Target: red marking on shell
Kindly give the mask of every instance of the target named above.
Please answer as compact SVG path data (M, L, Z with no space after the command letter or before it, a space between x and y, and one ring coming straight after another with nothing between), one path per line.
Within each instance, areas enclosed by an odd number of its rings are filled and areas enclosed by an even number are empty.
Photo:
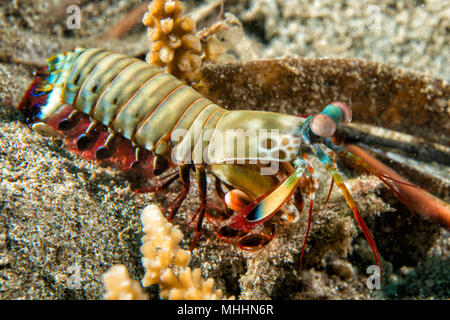
M95 156L95 152L99 147L103 146L109 134L106 126L99 124L96 129L99 133L93 145L86 150L79 151L76 143L79 136L85 132L91 123L89 116L83 114L79 122L71 129L64 131L58 130L58 126L61 121L69 116L75 109L70 105L68 105L47 119L46 124L53 128L63 136L66 148L72 153L81 155L85 160L96 160ZM119 136L115 142L115 150L111 157L96 161L102 166L110 166L124 171L129 170L131 165L135 160L135 149L132 145L131 141L123 137ZM151 178L152 159L147 159L141 168L145 171L145 176ZM27 107L28 102L24 102L21 107Z
M64 119L69 116L74 109L69 105L66 105L66 107L61 109L61 111L57 113L52 115L46 122L47 124L56 130L58 130L59 123Z
M350 107L346 104L342 102L336 101L337 102L333 102L330 104L337 106L341 111L343 116L342 120L342 124L347 124L351 122L352 118L352 112Z
M310 127L312 132L318 136L323 137L329 137L333 136L336 130L336 124L331 117L328 116L322 113L319 113L314 116L311 121Z
M95 129L99 131L99 134L96 140L91 147L81 152L78 149L76 144L78 137L86 131L92 121L85 115L76 126L64 133L66 136L65 144L68 149L75 154L79 154L84 158L88 160L97 160L98 163L103 166L109 166L124 170L129 170L131 165L135 160L135 153L134 148L129 140L119 137L116 146L115 150L111 157L100 160L95 159L95 153L98 148L104 145L109 135L109 133L106 126L100 125Z

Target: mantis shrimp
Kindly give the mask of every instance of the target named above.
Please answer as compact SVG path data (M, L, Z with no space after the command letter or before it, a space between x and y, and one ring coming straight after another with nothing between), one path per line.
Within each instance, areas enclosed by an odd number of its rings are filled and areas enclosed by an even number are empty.
M47 60L47 67L36 73L35 78L18 107L25 121L34 131L63 135L68 148L86 158L136 172L144 178L157 177L155 184L138 187L136 192L155 192L163 190L177 179L181 180L182 190L165 210L169 220L173 219L190 189L190 172L195 173L199 193L200 205L194 217L197 221L191 249L196 245L205 216L210 220L232 219L216 231L219 237L236 243L243 250L254 250L265 246L274 236L273 216L291 200L300 213L304 206L302 193L309 191L310 199L308 228L301 254L302 258L310 227L314 196L319 184L305 151L311 151L321 162L343 194L374 255L376 263L381 267L381 260L374 240L358 209L354 200L338 172L330 152L344 157L378 177L400 196L388 181L389 177L372 168L362 160L330 140L338 126L350 123L352 116L351 109L343 102L332 102L319 113L304 117L270 112L243 110L230 111L217 105L160 68L137 59L105 50L76 48L72 51L55 55ZM216 177L215 187L220 199L226 206L225 212L209 207L207 203L207 171ZM264 226L264 233L252 232L259 225ZM169 168L177 168L176 172L163 175Z

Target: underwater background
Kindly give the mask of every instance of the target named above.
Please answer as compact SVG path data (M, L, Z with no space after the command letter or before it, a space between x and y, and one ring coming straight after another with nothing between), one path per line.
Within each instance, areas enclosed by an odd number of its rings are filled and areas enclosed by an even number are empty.
M363 130L346 132L356 140L375 149L404 176L447 203L450 199L450 91L447 83L450 75L450 8L446 1L377 1L225 0L223 16L218 5L206 12L197 24L198 31L212 26L220 15L230 27L218 36L220 57L202 68L203 81L198 90L220 105L238 108L302 114L320 111L326 103L344 96L355 102L354 122L378 127L397 143L378 146L379 138ZM33 73L45 64L45 59L59 52L71 50L75 47L102 47L144 59L149 47L146 27L137 21L119 37L107 33L120 23L127 12L144 5L146 1L118 0L85 1L12 0L0 2L0 299L102 299L105 291L101 276L114 264L125 264L134 280L140 280L144 274L140 250L142 231L139 214L146 205L154 203L163 208L180 192L180 186L176 184L156 195L134 193L126 176L120 171L101 167L72 154L62 146L62 141L39 136L19 121L19 114L15 109L33 78ZM307 215L303 214L298 223L278 229L275 239L266 247L256 252L245 252L216 238L214 226L206 222L191 263L192 268L200 268L204 277L212 278L225 295L243 299L448 299L450 295L450 236L448 230L420 216L414 216L374 177L366 176L342 163L339 167L377 243L386 273L381 289L369 289L367 267L374 264L372 254L340 192L335 189L328 205L324 204L331 178L320 166L320 161L311 159L321 179L301 275L298 271L299 254L306 230ZM193 235L188 218L198 205L196 188L192 188L174 223L186 234L181 246L187 248ZM394 109L404 93L419 101L426 95L428 103L416 108ZM80 26L70 27L72 11L67 12L68 5L78 6L81 15ZM185 1L186 13L191 13L214 1ZM390 129L423 139L405 146L402 136L391 134ZM356 93L350 82L337 81L345 78L357 79L367 91ZM294 60L251 64L254 60L283 58L287 56ZM159 298L158 286L146 289L151 298ZM72 281L75 274L81 279L75 288Z

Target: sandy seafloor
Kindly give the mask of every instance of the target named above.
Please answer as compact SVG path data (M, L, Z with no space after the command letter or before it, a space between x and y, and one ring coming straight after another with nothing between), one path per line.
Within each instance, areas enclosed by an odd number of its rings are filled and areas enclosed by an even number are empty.
M137 26L120 40L101 42L96 37L107 31L131 8L141 1L109 0L91 1L81 7L82 21L80 30L67 30L64 18L55 19L58 13L51 8L62 1L13 0L0 2L0 299L101 299L104 292L101 275L114 264L126 264L133 279L141 279L143 274L139 250L141 234L139 215L143 207L152 201L164 207L180 190L177 184L160 195L139 195L130 191L128 182L120 172L91 163L71 154L61 146L61 141L41 137L19 122L19 115L14 109L31 80L33 71L50 55L79 46L101 46L142 57L148 46L144 26ZM213 228L208 222L194 254L192 266L201 268L203 276L215 278L216 286L229 295L249 299L448 299L450 295L449 232L433 223L420 218L414 218L372 178L357 178L347 182L352 186L360 185L355 197L365 216L380 250L386 271L386 282L381 290L368 290L366 268L373 263L371 253L339 193L336 189L326 209L320 203L328 189L329 178L322 181L310 241L306 251L303 273L297 274L298 255L305 231L305 215L295 225L281 229L270 245L256 253L246 253L215 238ZM343 1L259 0L233 1L226 1L225 10L234 14L241 20L246 34L257 44L260 58L279 58L287 55L312 58L359 58L425 73L434 77L449 79L450 8L447 1ZM188 198L181 208L181 215L174 221L185 231L187 247L192 233L186 225L187 215L195 210L197 191L193 187ZM444 170L442 197L449 201L448 166ZM74 288L68 284L74 268L80 271L80 287ZM199 6L203 1L186 1L190 10ZM152 298L158 298L158 287L147 288ZM351 170L342 169L352 177Z

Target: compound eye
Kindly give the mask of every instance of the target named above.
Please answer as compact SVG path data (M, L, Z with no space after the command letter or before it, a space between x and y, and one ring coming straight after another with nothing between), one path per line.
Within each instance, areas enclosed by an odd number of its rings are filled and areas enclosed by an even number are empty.
M350 123L352 119L352 112L350 107L344 103L343 102L335 101L337 102L333 102L330 104L336 106L341 110L342 114L342 124L345 124L343 125Z
M311 121L310 126L312 132L316 135L321 137L328 138L333 136L336 130L336 124L332 118L327 115L320 113L314 116Z

